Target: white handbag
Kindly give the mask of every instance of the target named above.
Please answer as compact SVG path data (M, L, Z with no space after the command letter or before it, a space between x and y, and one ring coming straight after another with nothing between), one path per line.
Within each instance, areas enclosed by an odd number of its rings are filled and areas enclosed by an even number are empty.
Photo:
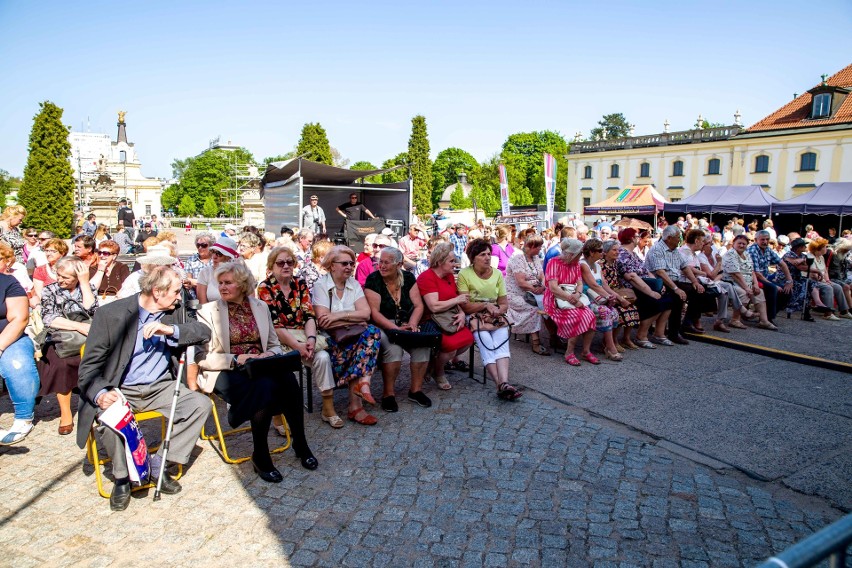
M556 298L556 306L560 309L574 309L581 306L590 306L590 299L584 294L580 293L580 306L576 306L568 301L561 298ZM560 284L558 287L569 294L573 294L576 293L576 284Z

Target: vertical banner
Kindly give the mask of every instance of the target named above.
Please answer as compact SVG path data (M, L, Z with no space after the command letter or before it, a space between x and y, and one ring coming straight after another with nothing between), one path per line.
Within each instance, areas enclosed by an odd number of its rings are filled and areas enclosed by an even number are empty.
M510 215L510 207L507 176L506 170L504 164L500 163L498 166L500 186L502 215Z
M548 225L552 225L553 221L555 194L557 173L557 164L556 159L551 155L545 152L544 157L544 174L546 198L546 205L547 209L546 218Z

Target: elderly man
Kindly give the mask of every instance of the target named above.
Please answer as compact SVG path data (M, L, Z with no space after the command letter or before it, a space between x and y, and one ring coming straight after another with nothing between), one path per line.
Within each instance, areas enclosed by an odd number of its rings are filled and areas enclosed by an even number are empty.
M302 220L301 227L309 229L315 233L326 233L326 219L324 211L318 204L318 195L311 195L309 199L309 204L303 207L301 216Z
M455 227L455 232L449 234L449 242L453 244L454 248L454 252L457 258L461 259L465 257L465 251L468 241L467 232L467 228L463 223L458 223Z
M86 233L85 235L81 235L74 239L73 246L74 255L79 258L90 267L96 267L99 260L95 239Z
M315 234L310 228L303 227L296 233L294 241L296 246L296 255L300 267L304 267L311 259L311 249Z
M426 234L426 228L419 224L411 224L409 228L407 235L399 239L399 247L403 255L403 259L404 267L408 270L412 270L419 259L420 252L426 245L426 240L420 236Z
M666 288L666 296L671 300L671 313L668 320L667 339L663 338L656 330L650 340L655 343L665 345L680 344L685 346L689 342L680 335L683 303L687 301L688 294L678 281L686 276L684 272L685 262L678 249L682 234L681 229L676 225L669 225L663 231L661 237L649 250L645 259L645 268L650 272L661 278ZM696 290L704 291L699 282Z
M793 288L793 281L788 268L779 255L769 246L770 234L767 230L760 230L756 234L754 243L748 247L747 251L751 256L755 272L760 283L766 298L768 320L774 324L779 302L778 297L782 293L785 297L785 303ZM774 265L784 274L783 286L775 285L774 277L770 276L769 265Z
M194 320L188 320L176 309L182 288L181 277L169 267L162 266L153 269L140 280L141 293L103 306L96 313L86 344L85 353L79 368L80 403L77 441L80 448L85 448L90 426L98 415L119 399L118 387L134 411L156 410L168 416L175 387L171 366L171 357L176 349L209 341L211 336L208 327ZM186 464L210 411L209 400L201 393L193 392L181 386L177 402L168 458L175 463ZM112 460L115 483L110 500L111 510L125 510L130 503L131 489L122 440L107 428L98 427L103 443ZM176 494L182 487L166 473L162 480L161 493ZM152 471L155 476L159 474L159 459L162 453L152 457Z

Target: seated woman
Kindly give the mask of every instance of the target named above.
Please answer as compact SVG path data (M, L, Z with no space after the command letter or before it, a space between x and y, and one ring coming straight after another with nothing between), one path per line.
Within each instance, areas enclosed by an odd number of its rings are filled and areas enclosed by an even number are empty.
M698 254L704 247L707 234L702 229L693 229L686 232L684 244L678 250L685 263L705 289L705 293L697 297L706 305L702 305L700 310L688 310L693 316L691 320L687 322L694 330L700 333L705 331L700 322L701 312L712 311L711 303L716 303L716 315L714 323L714 330L726 333L730 331L726 326L728 301L728 289L714 284L713 273L703 270ZM719 292L715 302L712 302L712 296L708 293L711 288Z
M639 313L640 322L636 336L636 346L647 349L655 349L655 343L665 345L674 345L666 336L666 328L671 309L668 297L664 296L662 282L647 270L639 254L644 232L647 237L647 231L638 232L632 228L625 228L618 235L621 246L615 265L619 280L620 287L625 290L632 290L636 298L636 307ZM649 338L650 325L654 325L654 336Z
M43 244L44 253L49 263L36 268L33 274L34 295L41 299L44 288L56 281L56 273L55 268L58 261L66 256L69 250L68 246L62 239L52 238Z
M202 269L198 276L196 288L197 298L202 305L219 299L218 287L213 278L213 273L221 264L230 263L237 259L239 255L237 249L238 245L234 240L227 237L220 237L214 244L210 246L211 259L211 263Z
M336 413L333 402L334 381L329 353L324 349L326 341L322 341L322 349L318 349L317 324L309 288L304 280L293 276L294 270L297 260L294 252L289 247L279 246L272 249L268 257L268 270L271 275L258 286L258 298L266 303L270 312L276 333L282 345L300 353L303 363L311 366L313 380L322 395L322 420L335 428L343 427L343 421ZM283 434L283 427L277 415L273 419L273 424L278 432Z
M849 261L850 260L849 251L852 250L852 239L846 238L842 239L838 239L833 249L829 251L828 255L827 268L829 276L831 282L840 285L848 307L852 308L852 278L850 278ZM852 319L852 315L847 309L847 313L841 313L840 316L846 319Z
M334 245L330 240L320 240L311 247L311 255L307 262L299 269L298 274L301 279L303 279L308 289L311 290L316 281L327 272L321 266L324 257Z
M310 470L316 469L318 464L305 439L301 389L293 373L276 372L250 376L241 366L253 359L260 359L283 353L266 304L250 295L255 290L255 282L248 268L241 263L228 263L217 268L213 276L218 285L220 299L206 304L198 311L198 319L210 328L212 334L210 342L197 350L195 359L202 373L198 376L197 385L188 384L189 388L216 393L228 403L228 423L235 428L250 420L254 447L251 460L254 469L264 481L276 483L283 481L281 473L274 467L269 452L267 436L273 414L284 414L291 431L292 446L303 467Z
M98 294L104 299L108 297L115 299L117 293L130 273L129 267L125 264L117 261L120 248L117 242L110 240L106 240L101 242L98 248L99 252L99 262L96 270L90 270L91 274L91 283L96 289Z
M33 427L35 399L39 388L39 378L35 363L33 342L24 332L28 322L29 308L27 294L15 277L5 274L9 265L15 262L14 250L4 243L0 243L0 374L6 385L14 410L14 420L9 429L0 429L0 445L11 445L20 442L29 434Z
M353 277L356 256L353 250L344 246L334 246L322 262L327 273L314 284L312 297L319 327L328 333L328 349L332 364L333 374L339 386L348 385L349 391L348 419L363 425L374 425L378 420L363 408L361 400L374 405L375 401L370 391L370 382L376 366L380 345L380 330L368 323L371 311L360 284ZM358 330L364 328L357 337L350 337L344 342L339 342L334 339L335 330L345 330L353 326Z
M423 298L426 311L420 327L434 327L442 333L442 342L434 364L434 379L439 389L448 390L452 388L444 373L451 368L466 371L467 365L461 365L460 357L473 344L474 339L470 331L465 325L465 314L459 307L469 299L467 294L459 293L454 275L454 271L457 261L452 243L442 242L434 246L429 261L430 267L417 278L417 285ZM428 325L423 322L432 319L433 314L445 314L456 312L447 330L439 328L433 319ZM458 360L458 364L453 364L452 360Z
M504 317L508 310L508 301L506 295L506 288L502 273L491 265L491 242L484 239L476 239L469 242L466 251L470 265L460 271L458 279L458 291L469 298L461 306L465 313L470 315L470 326L484 365L488 373L495 382L498 397L503 400L514 400L522 396L522 392L509 382L509 369L510 357L509 338L510 332L508 323Z
M541 236L533 234L527 237L522 248L522 254L515 255L510 258L507 265L505 283L508 300L508 318L512 325L512 332L516 334L529 334L533 353L540 355L548 356L552 353L541 344L539 332L541 328L542 318L538 305L533 305L525 300L525 295L532 294L543 307L544 279L540 254L544 241Z
M742 305L732 283L724 281L721 260L723 255L713 252L714 238L709 234L705 236L702 248L696 255L701 271L717 286L723 291L717 298L717 317L713 329L726 333L731 332L725 322L728 318L728 300L730 300L734 312L741 312L747 319L755 315L742 307Z
M788 320L794 311L803 311L803 318L807 321L816 321L805 310L806 305L811 301L808 292L812 281L809 277L809 273L814 269L808 265L809 260L806 254L807 244L803 238L794 238L789 245L789 250L782 256L782 260L786 263L793 282L793 288L790 295L790 299L785 308ZM783 272L779 271L776 274L776 283L781 287L785 282ZM828 312L828 308L823 307L820 311L813 307L814 311Z
M250 232L245 232L240 235L237 249L245 264L251 272L256 282L263 281L267 275L267 255L264 251L265 242L257 234Z
M44 288L41 301L43 322L45 326L60 330L76 331L87 336L90 328L90 321L76 321L93 315L98 306L98 301L89 279L89 267L82 261L74 257L64 257L56 263L57 281ZM68 435L73 431L74 423L71 408L72 390L77 388L79 367L81 358L79 353L64 358L60 358L53 343L48 340L42 350L42 356L37 365L41 386L38 396L43 397L56 392L60 414L58 430L59 435Z
M814 260L810 276L813 281L811 293L813 300L818 307L824 307L830 310L823 315L824 319L835 321L840 319L833 313L835 302L837 303L837 309L843 318L852 319L852 315L849 314L849 307L842 286L838 283L831 280L827 269L826 256L828 241L823 238L817 238L808 243L808 253Z
M511 243L512 235L511 227L504 225L496 227L495 236L495 244L492 245L492 255L495 259L496 268L503 274L505 274L509 259L514 255L515 250Z
M544 305L546 311L556 324L558 336L568 341L564 360L570 365L575 366L581 365L574 352L578 336L583 336L582 357L592 364L599 364L598 360L590 351L592 341L594 337L596 322L596 315L581 302L583 280L579 261L584 244L576 239L564 238L560 244L561 254L548 262L545 278L546 282ZM556 302L557 298L567 301L575 308L563 309L558 307ZM574 292L565 291L559 285L570 285L574 287Z
M398 412L398 405L395 398L394 384L399 375L404 351L408 352L410 356L411 383L407 398L423 407L431 407L431 401L421 390L431 354L431 347L412 347L404 348L391 342L387 334L390 330L420 331L419 324L424 311L422 299L413 274L403 269L404 256L398 248L386 247L379 252L378 270L367 277L364 292L371 309L371 321L381 330L381 349L380 353L383 382L382 408L388 412Z
M621 361L624 357L618 352L614 339L614 329L618 327L619 316L615 307L616 303L626 308L630 303L624 298L614 293L603 279L602 268L599 262L603 257L603 241L593 237L585 242L582 251L582 258L580 262L583 284L583 291L591 301L590 308L596 317L596 330L603 334L605 356L612 361ZM594 364L597 359L593 354L591 358L587 357L588 361Z
M743 233L734 238L731 249L722 257L722 268L725 274L723 279L735 285L734 289L743 305L747 306L750 302L754 303L760 319L758 327L775 331L779 329L768 320L767 313L766 299L763 290L758 286L751 255L745 250L748 246L748 237ZM742 329L746 327L741 320L741 311L734 311L729 326Z
M620 298L614 305L619 317L618 325L623 331L621 342L616 339L615 344L618 353L623 353L625 349L635 350L640 348L633 342L630 331L640 325L640 315L635 305L636 295L633 291L622 288L619 278L617 267L617 261L621 248L620 241L613 239L603 242L602 247L603 258L600 262L602 271L603 280L609 288Z

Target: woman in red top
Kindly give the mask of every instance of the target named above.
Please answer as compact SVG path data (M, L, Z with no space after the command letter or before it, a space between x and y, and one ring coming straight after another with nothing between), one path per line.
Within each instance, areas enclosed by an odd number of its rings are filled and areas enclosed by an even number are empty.
M48 261L47 264L37 267L33 274L33 292L40 300L44 288L52 283L56 282L56 276L55 267L56 263L68 253L69 249L68 245L61 239L54 238L47 241L43 244L43 250Z
M430 318L432 313L441 313L457 307L468 301L468 294L459 294L455 283L454 270L457 261L452 243L442 243L435 246L430 256L430 268L422 273L417 280L417 285L423 298L426 309L422 322ZM450 335L442 331L442 344L434 366L435 381L442 390L453 388L444 375L445 367L452 360L457 360L474 342L473 335L466 326L464 313L459 309L454 322L458 331ZM452 368L465 371L468 366L459 360L451 364Z

